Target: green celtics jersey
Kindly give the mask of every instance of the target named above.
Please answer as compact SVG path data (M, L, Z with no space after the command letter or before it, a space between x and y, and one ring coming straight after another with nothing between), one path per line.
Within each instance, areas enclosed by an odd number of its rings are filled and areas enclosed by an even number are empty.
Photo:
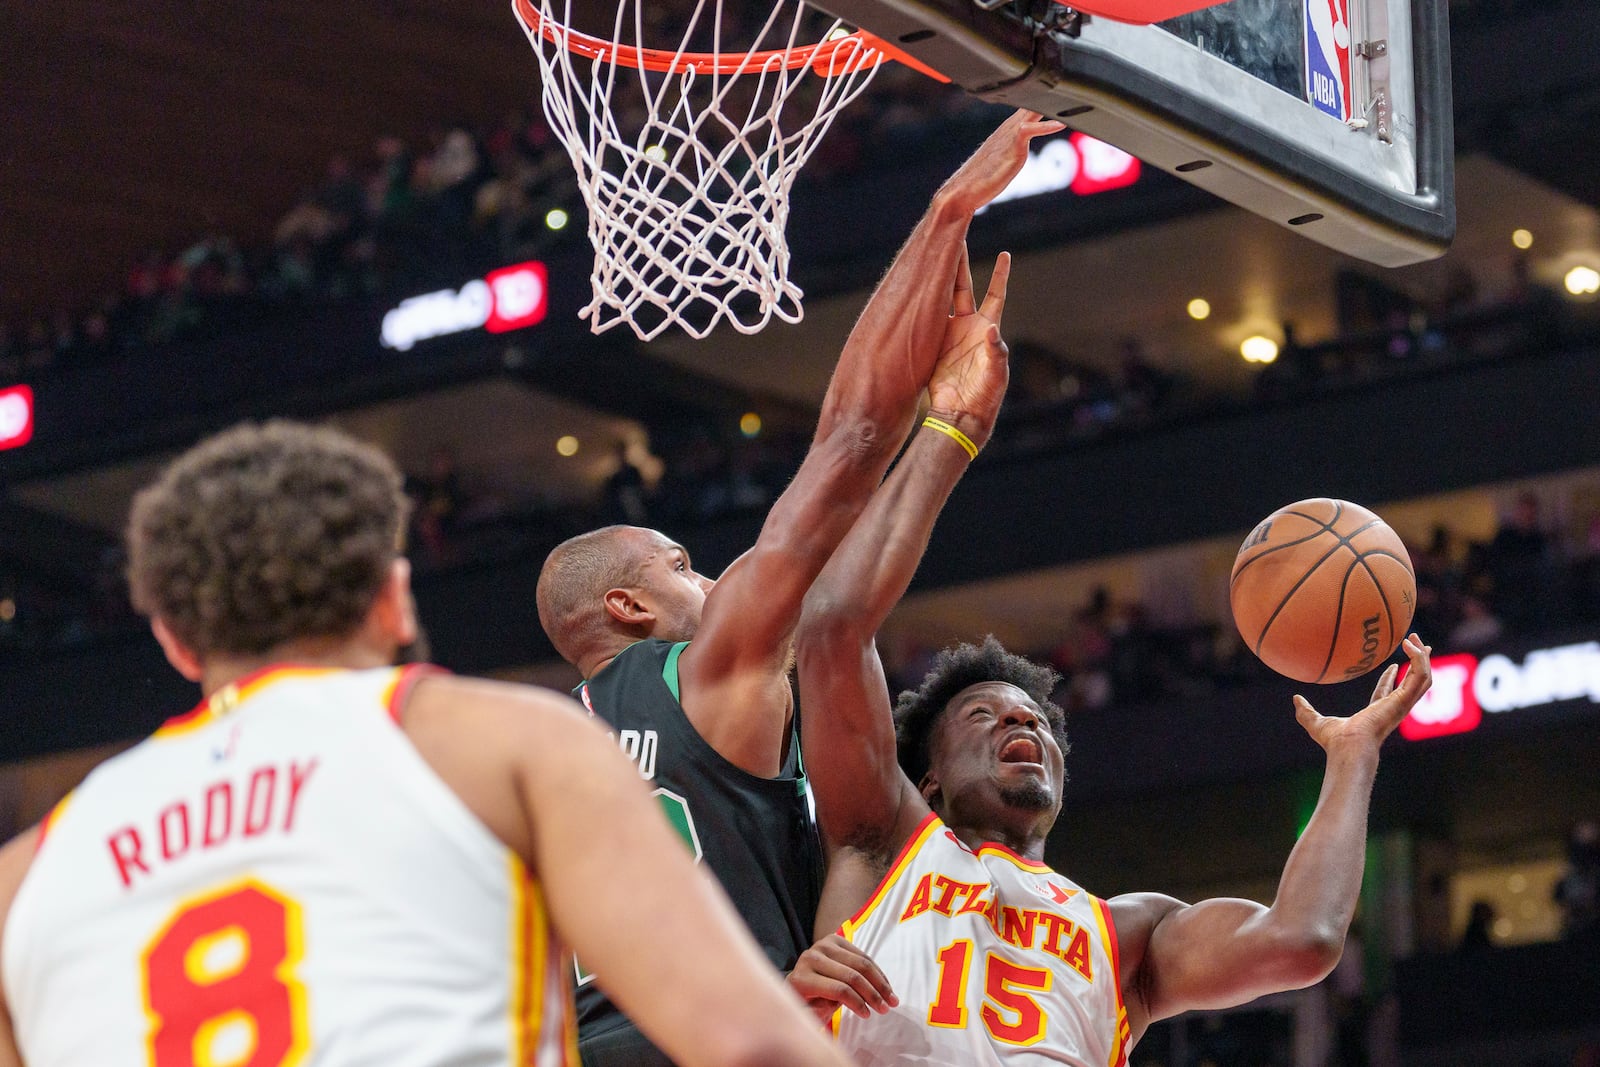
M800 761L797 723L780 776L769 779L754 776L724 759L696 732L679 703L677 662L686 645L648 639L632 644L575 692L587 709L610 727L694 855L714 873L776 970L788 971L811 942L822 877L821 849ZM581 1050L586 1067L667 1064L585 974L579 961L577 1000Z

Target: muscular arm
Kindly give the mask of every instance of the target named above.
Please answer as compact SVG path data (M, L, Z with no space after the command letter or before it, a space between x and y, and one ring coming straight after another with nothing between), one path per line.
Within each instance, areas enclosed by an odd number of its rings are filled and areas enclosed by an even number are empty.
M809 594L797 641L800 695L805 710L802 739L829 871L816 921L816 936L825 936L856 911L871 893L899 847L930 809L899 767L887 683L874 641L877 629L906 588L922 556L935 519L969 460L956 441L924 427Z
M492 831L522 856L541 883L555 927L618 1004L658 1046L683 1067L796 1065L800 1067L844 1067L845 1061L821 1035L812 1019L754 944L721 890L694 862L615 743L570 700L546 691L456 679L430 679L419 684L404 712L405 729L422 755Z
M783 674L805 593L866 505L909 430L921 394L940 355L966 232L974 212L1003 190L1025 161L1031 137L1061 128L1029 112L1018 112L1008 119L941 189L880 283L847 340L825 396L813 444L794 479L772 508L755 545L724 572L707 600L698 633L679 662L683 708L695 727L720 754L753 774L777 773L789 709L789 690Z
M815 929L823 936L856 911L873 890L895 854L930 810L917 788L900 770L886 681L875 643L876 632L905 592L926 549L935 520L968 463L968 454L955 438L925 425L807 594L797 642L800 688L806 709L803 741L829 868ZM981 447L992 431L1008 378L1005 346L1000 342L998 324L1004 306L1009 260L1002 256L981 309L973 306L970 272L963 255L946 349L928 384L935 414L963 431Z
M0 851L0 934L3 934L10 908L36 849L39 830L35 827L16 837ZM4 984L0 980L0 1067L22 1067L21 1055L16 1042L10 1007Z
M1298 720L1327 752L1325 776L1315 813L1288 858L1272 906L1236 899L1213 899L1189 907L1169 898L1146 893L1117 898L1110 903L1120 936L1126 926L1124 986L1136 1035L1146 1024L1191 1009L1228 1007L1269 993L1307 986L1323 979L1338 962L1360 889L1365 855L1368 806L1382 742L1429 687L1428 650L1413 635L1404 645L1412 668L1397 689L1393 666L1384 673L1367 709L1346 719L1320 717L1303 698L1295 697Z

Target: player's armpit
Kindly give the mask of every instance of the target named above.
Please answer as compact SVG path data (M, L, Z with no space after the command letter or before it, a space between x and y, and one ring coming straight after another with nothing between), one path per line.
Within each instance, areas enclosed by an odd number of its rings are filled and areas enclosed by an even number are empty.
M893 855L885 858L873 852L851 848L830 848L826 878L820 899L813 934L819 940L840 930L844 923L856 916L876 891L893 862Z

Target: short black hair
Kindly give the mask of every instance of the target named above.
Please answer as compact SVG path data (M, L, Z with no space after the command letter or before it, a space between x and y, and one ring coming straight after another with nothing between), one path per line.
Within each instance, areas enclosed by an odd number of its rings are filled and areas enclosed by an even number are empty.
M942 713L956 696L969 687L991 681L1012 684L1034 701L1046 718L1064 756L1069 751L1064 710L1050 699L1061 677L1056 670L1008 652L991 633L980 645L965 643L941 650L919 688L900 693L894 711L898 763L911 782L919 784L930 768L930 740Z
M199 654L257 655L297 638L345 637L359 629L399 555L408 508L399 471L383 452L334 429L276 420L261 424L245 423L205 440L168 465L156 481L135 496L128 529L130 593L135 609L162 620L183 643Z

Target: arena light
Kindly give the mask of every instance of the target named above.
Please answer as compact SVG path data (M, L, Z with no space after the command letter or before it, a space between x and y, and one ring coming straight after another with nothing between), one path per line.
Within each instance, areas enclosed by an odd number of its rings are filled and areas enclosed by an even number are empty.
M1190 317L1197 321L1205 320L1211 313L1211 305L1204 298L1194 298L1187 303L1187 312Z
M34 426L34 396L31 387L23 384L0 390L0 450L22 447L32 439Z
M645 150L644 155L649 159L656 162L664 162L667 158L667 152L665 148L658 144L649 145Z
M563 230L568 224L571 217L568 212L561 208L553 208L546 213L544 221L547 228L553 231Z
M580 445L579 439L572 435L563 435L556 441L556 449L559 455L566 457L572 457L579 451Z
M1255 335L1245 339L1240 346L1240 353L1247 362L1263 364L1269 364L1275 361L1279 353L1279 345L1270 338L1262 335Z
M1533 234L1528 230L1524 228L1518 228L1513 231L1511 237L1512 243L1516 248L1526 250L1532 246L1534 239Z
M747 412L741 416L739 423L741 433L748 438L753 438L759 435L762 429L762 420L756 412Z
M1600 272L1587 265L1579 265L1570 269L1565 276L1564 283L1567 290L1572 296L1589 296L1600 292Z

